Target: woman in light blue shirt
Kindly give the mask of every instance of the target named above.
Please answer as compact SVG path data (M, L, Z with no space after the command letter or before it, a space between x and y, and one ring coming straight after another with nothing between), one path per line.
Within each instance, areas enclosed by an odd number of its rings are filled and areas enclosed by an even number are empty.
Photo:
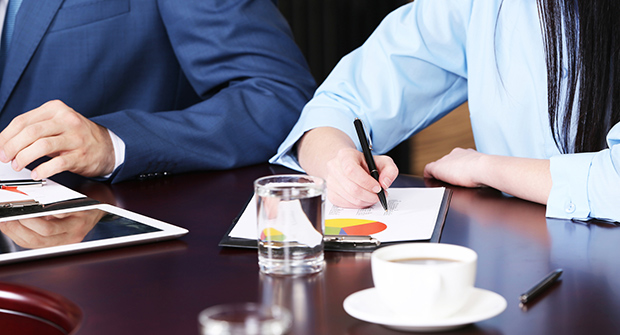
M552 0L417 0L388 15L364 45L342 59L306 106L297 124L271 161L323 177L327 180L330 200L342 206L363 207L376 203L380 184L368 175L352 121L357 117L362 119L371 135L374 152L383 153L440 118L465 101L469 101L470 115L477 151L457 149L441 159L426 166L424 174L457 185L470 187L489 186L524 199L546 204L548 217L585 219L590 218L620 220L620 40L619 7L615 0L577 1ZM381 186L387 189L399 171L388 156L376 156Z

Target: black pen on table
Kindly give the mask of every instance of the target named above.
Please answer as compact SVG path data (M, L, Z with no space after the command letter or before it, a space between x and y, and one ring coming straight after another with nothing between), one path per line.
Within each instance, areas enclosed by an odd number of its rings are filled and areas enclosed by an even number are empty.
M563 271L562 269L557 269L550 273L533 287L526 292L520 295L519 299L521 304L527 303L533 299L554 283L561 275Z
M358 118L354 119L354 124L360 142L365 159L367 165L371 175L375 180L379 181L379 174L374 161L371 151L371 146L370 146L365 132L363 126L362 121ZM381 186L381 189L378 195L381 204L385 211L389 210L388 209L387 201L384 190Z
M16 179L12 180L0 180L0 186L5 187L14 187L33 186L42 186L46 184L46 180L45 179L41 180L25 179Z

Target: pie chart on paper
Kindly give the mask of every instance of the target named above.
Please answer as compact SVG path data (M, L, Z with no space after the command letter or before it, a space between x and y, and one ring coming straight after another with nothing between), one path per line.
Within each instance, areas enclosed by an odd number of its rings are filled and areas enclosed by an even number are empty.
M384 223L372 220L356 219L327 219L325 222L325 235L370 235L378 233L385 230L388 226Z
M283 233L276 229L272 228L266 228L261 232L260 239L262 241L283 241L285 240L285 236Z

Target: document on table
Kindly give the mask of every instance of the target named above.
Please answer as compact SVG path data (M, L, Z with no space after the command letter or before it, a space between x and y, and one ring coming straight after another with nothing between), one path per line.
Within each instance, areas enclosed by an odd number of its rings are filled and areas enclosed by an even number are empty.
M383 243L388 242L426 240L430 239L439 221L443 224L442 212L445 216L448 197L444 196L449 191L442 187L436 188L389 188L388 193L388 208L386 212L379 203L365 209L347 209L336 206L326 199L325 206L325 235L368 235L374 237ZM253 196L227 237L257 240L256 206L256 200Z
M40 205L44 205L81 198L85 198L85 195L70 189L53 181L48 179L44 186L25 186L4 188L0 189L0 205L15 202L33 200L37 201ZM0 163L0 182L21 179L30 179L30 175L31 171L27 169L18 172L13 170L9 163Z

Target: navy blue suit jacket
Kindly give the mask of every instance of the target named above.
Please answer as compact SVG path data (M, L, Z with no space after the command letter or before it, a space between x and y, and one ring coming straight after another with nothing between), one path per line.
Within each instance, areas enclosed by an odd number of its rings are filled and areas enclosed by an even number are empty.
M35 108L50 100L58 99L87 117L117 134L126 144L125 162L114 175L113 182L151 173L176 173L194 170L224 169L267 161L295 123L304 104L310 97L315 85L304 58L295 44L287 24L271 0L24 0L16 19L16 26L0 88L0 126L3 130L15 116Z

